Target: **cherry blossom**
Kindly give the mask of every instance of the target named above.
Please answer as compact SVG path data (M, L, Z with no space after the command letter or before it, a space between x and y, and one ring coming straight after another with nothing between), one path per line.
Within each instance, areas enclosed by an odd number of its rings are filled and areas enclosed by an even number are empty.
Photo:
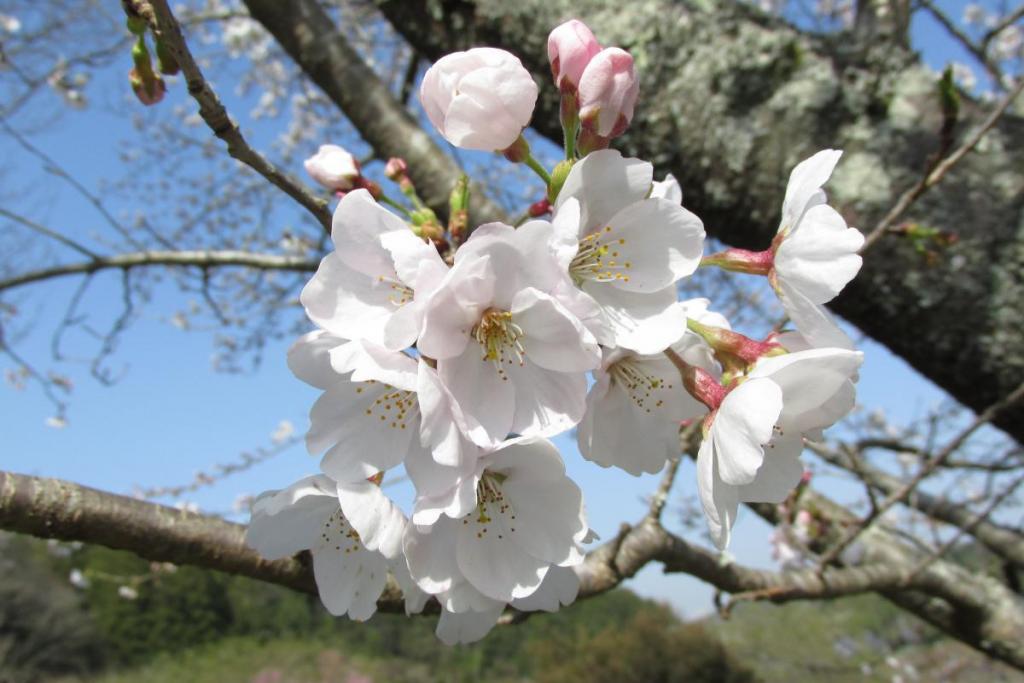
M639 82L636 75L632 56L621 48L611 47L603 49L589 60L580 78L579 87L580 120L584 128L603 138L617 137L623 133L631 121L639 92Z
M802 434L816 432L832 424L852 409L852 402L831 399L845 390L846 383L859 367L863 357L860 352L832 348L803 351L761 359L747 376L730 387L710 417L710 425L700 447L697 460L699 492L712 539L723 550L728 544L730 531L735 519L739 502L781 502L800 480L803 470L799 457L803 447Z
M493 231L477 231L458 253L455 264L426 306L417 348L423 355L437 360L437 373L465 417L467 436L480 446L494 447L512 433L530 436L551 436L574 426L583 416L586 391L585 372L600 365L600 353L595 338L558 299L533 285L549 286L545 278L533 279L546 269L538 270L526 252L503 240L490 240Z
M388 565L383 555L366 548L341 511L334 481L325 476L319 475L302 479L283 490L263 493L253 502L251 522L246 534L246 542L266 559L273 560L291 556L302 550L309 550L312 556L314 575L321 600L329 612L337 617L346 614L353 620L362 621L370 618L376 611L376 603L386 584Z
M864 236L854 228L848 228L842 216L826 203L826 196L821 188L830 176L842 153L837 150L824 150L797 165L791 173L783 206L783 214L778 233L779 241L774 251L774 267L770 277L794 325L813 346L852 348L852 342L832 321L823 304L833 299L858 272L863 261L857 252L864 243Z
M668 460L680 455L679 432L681 421L702 415L708 410L683 389L678 369L664 354L640 354L624 349L605 349L601 368L595 373L596 380L587 397L587 412L578 429L577 440L581 453L585 458L605 467L616 466L634 475L659 472ZM717 366L710 349L696 334L685 332L672 349L687 362L712 372L718 372ZM728 322L719 314L707 311L707 299L696 299L680 305L685 315L717 326L728 327Z
M555 247L559 261L582 291L593 299L602 312L608 332L595 331L601 343L625 347L641 353L658 353L677 339L685 327L685 314L676 306L676 282L694 272L700 262L703 249L704 231L701 221L673 199L651 196L654 168L641 160L624 158L615 150L603 150L592 153L574 165L567 177L554 206Z
M464 582L491 600L507 602L533 595L552 566L572 567L584 559L580 545L589 533L580 489L567 477L558 451L550 442L540 439L518 439L479 459L472 472L452 483L451 495L417 499L412 524L406 527L403 545L410 572L421 589L434 595L449 592ZM451 500L464 502L454 509Z
M405 222L378 204L366 190L357 190L345 195L334 212L332 236L336 249L323 259L317 272L301 292L300 299L310 319L323 329L343 339L366 339L396 351L414 344L425 302L448 270L433 245L416 236Z
M305 170L315 181L327 189L336 192L343 192L353 189L361 175L360 165L353 155L343 148L336 145L326 144L320 146L316 154L308 158L304 162Z
M532 117L538 91L531 75L513 54L494 48L474 48L444 56L428 69L421 83L420 99L429 119L446 140L457 147L489 151L501 151L513 145Z
M581 77L587 65L596 54L601 51L601 47L589 28L581 21L572 19L553 29L548 38L547 51L556 87L562 92L575 92L579 85Z

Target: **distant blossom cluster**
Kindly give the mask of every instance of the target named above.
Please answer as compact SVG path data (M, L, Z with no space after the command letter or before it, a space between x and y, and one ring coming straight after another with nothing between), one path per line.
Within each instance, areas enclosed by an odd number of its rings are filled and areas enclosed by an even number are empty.
M741 501L782 502L801 480L803 438L813 438L852 409L861 356L823 308L860 269L863 237L827 204L823 188L842 153L827 149L800 163L790 175L777 236L763 253L732 249L705 257L703 221L682 205L682 189L671 175L656 182L652 165L608 148L631 123L640 85L629 52L602 47L585 25L575 19L551 31L547 51L561 102L566 158L550 172L537 162L521 133L533 116L538 86L516 57L499 49L477 48L443 57L426 72L419 95L427 116L444 139L460 147L495 151L534 170L547 186L545 194L515 226L494 221L471 229L466 179L454 187L447 226L418 197L404 161L392 158L384 173L399 186L411 207L386 196L346 151L327 145L305 163L311 178L341 197L333 217L334 248L302 291L301 302L317 329L296 341L287 359L294 375L323 392L311 409L307 446L322 457L320 473L254 499L247 541L269 560L309 550L320 597L330 613L364 621L372 615L391 575L403 592L407 614L417 613L433 598L441 607L437 635L448 644L483 638L505 609L554 611L577 598L586 545L597 538L588 525L584 501L550 438L574 428L584 458L637 475L656 472L680 455L680 426L700 419L703 437L697 458L697 486L712 540L724 550ZM702 266L763 275L778 294L795 329L756 340L735 332L707 299L678 300L678 284ZM416 489L408 516L381 487L401 467Z

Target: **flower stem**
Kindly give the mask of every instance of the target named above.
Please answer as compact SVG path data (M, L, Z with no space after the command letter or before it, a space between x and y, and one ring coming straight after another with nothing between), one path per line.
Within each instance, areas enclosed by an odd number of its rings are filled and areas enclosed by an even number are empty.
M382 193L379 198L379 201L392 207L398 210L408 218L412 218L410 212L406 207Z
M551 182L551 177L544 167L535 159L531 153L526 156L524 163L532 170L549 186Z

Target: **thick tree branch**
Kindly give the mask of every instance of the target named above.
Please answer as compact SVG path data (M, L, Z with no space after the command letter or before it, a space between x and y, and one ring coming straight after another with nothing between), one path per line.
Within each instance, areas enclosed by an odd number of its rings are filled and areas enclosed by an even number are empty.
M921 569L899 550L887 549L855 567L829 568L824 571L774 572L721 563L718 554L694 546L665 530L650 514L634 527L625 524L617 537L593 550L577 570L581 579L580 598L591 597L614 588L652 561L663 563L667 572L686 572L730 593L758 593L757 597L771 600L820 599L879 590L896 601L908 594L925 603L933 614L932 623L964 618L969 613L973 621L970 625L959 624L954 634L986 652L1024 669L1024 607L1015 596L992 595L983 579L973 579L963 571L953 575L942 560ZM82 541L130 551L150 560L192 565L242 575L314 594L316 589L305 553L293 559L266 562L244 544L244 527L214 518L108 493L64 481L0 472L0 525L1 529L48 538ZM392 584L377 606L383 611L401 611L403 602ZM987 640L980 644L963 638L966 629Z
M112 269L127 270L140 267L155 266L196 267L205 269L234 266L265 270L312 272L317 269L319 262L301 257L266 254L228 250L210 251L151 251L123 254L107 257L100 257L86 261L49 267L25 273L0 281L0 292L31 283L72 275L91 274L99 271Z

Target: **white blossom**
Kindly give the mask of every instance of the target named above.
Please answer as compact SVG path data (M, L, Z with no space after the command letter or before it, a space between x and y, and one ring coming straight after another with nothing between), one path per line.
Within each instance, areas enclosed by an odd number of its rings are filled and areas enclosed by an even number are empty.
M572 167L554 205L555 248L560 263L580 289L597 304L601 318L589 325L602 344L626 347L640 353L658 353L678 338L685 326L685 314L676 306L676 283L696 270L703 252L704 230L701 221L678 203L672 184L661 187L666 196L652 196L653 166L637 159L624 159L618 151L604 150L592 153Z
M718 548L727 547L739 502L782 502L804 474L799 458L803 448L802 435L831 425L853 408L852 398L846 392L846 384L863 360L860 352L831 348L814 349L761 359L747 376L731 387L713 414L711 425L700 447L697 460L699 492L711 536Z
M329 612L336 616L347 614L352 620L363 621L375 614L377 601L386 584L388 563L381 553L368 550L341 511L335 483L325 475L303 478L284 490L266 492L257 497L252 506L252 519L246 534L246 542L266 559L273 560L291 556L302 550L309 550L312 554L314 575L321 600Z

